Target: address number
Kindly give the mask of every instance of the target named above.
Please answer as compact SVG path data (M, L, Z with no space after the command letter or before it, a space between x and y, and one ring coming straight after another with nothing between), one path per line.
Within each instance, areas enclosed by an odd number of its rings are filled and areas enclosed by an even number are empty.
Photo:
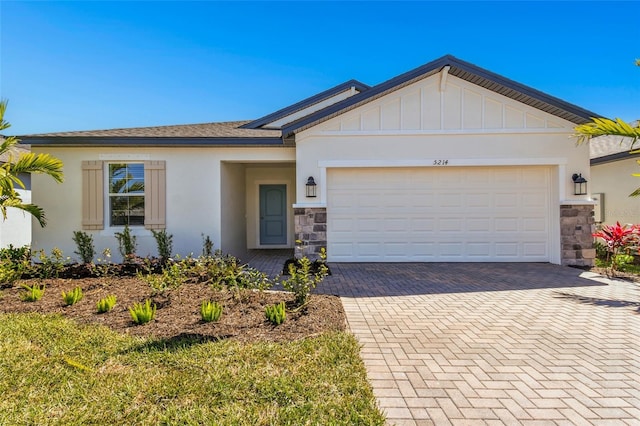
M448 165L449 160L447 159L437 159L439 160L434 160L433 163L434 166L441 166Z

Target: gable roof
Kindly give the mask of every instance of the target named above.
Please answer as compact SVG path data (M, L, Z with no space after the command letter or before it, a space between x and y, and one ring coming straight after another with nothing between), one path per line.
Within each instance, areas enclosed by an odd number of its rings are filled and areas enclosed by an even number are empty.
M588 122L594 117L602 117L600 115L499 75L450 55L447 55L372 87L367 90L282 127L283 137L287 137L355 108L374 100L417 81L438 73L446 66L450 67L448 72L452 75L530 106L577 124L582 124Z
M447 55L372 87L355 80L350 80L325 91L255 120L181 125L48 133L20 136L24 142L34 145L84 146L88 145L165 146L214 145L253 146L259 145L284 146L292 135L400 89L415 82L441 72L447 66L448 73L469 82L576 124L583 124L600 115L456 58L452 55ZM312 109L316 104L316 110L291 122L285 122L280 129L271 129L264 126L308 109ZM317 105L353 88L358 93L320 109Z
M242 128L255 129L283 118L328 99L336 95L351 89L352 87L359 92L364 92L371 87L356 80L352 79L327 90L284 108L241 126Z

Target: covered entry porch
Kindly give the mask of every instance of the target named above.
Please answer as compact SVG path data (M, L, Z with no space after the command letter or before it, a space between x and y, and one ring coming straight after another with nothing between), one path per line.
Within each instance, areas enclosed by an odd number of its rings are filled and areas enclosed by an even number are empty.
M221 192L221 248L224 252L246 260L251 249L285 249L294 247L294 216L293 207L296 190L296 179L295 162L221 162L220 194Z

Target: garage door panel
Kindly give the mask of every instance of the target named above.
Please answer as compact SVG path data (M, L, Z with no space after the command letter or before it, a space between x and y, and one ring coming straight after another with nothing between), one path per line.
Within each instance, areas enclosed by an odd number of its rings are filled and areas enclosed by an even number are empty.
M484 243L480 242L478 243L467 243L467 252L468 256L473 257L481 257L490 258L492 254L492 245L489 243Z
M549 189L550 169L546 167L452 167L448 168L415 168L329 169L327 173L328 215L328 255L332 261L549 261Z
M526 232L534 232L547 233L547 228L546 230L547 225L546 221L542 218L533 218L529 217L527 218L523 218L522 225L523 223L522 230Z
M495 245L495 253L497 257L511 257L515 258L519 256L519 244L516 242L497 242Z
M466 228L468 232L484 232L486 233L494 231L493 219L487 218L467 218L467 226Z

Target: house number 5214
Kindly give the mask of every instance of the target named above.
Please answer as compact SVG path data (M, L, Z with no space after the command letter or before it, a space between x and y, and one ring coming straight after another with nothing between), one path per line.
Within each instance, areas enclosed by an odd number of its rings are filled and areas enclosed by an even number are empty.
M433 163L434 166L441 166L448 165L449 160L445 159L437 159L439 160L434 160Z

